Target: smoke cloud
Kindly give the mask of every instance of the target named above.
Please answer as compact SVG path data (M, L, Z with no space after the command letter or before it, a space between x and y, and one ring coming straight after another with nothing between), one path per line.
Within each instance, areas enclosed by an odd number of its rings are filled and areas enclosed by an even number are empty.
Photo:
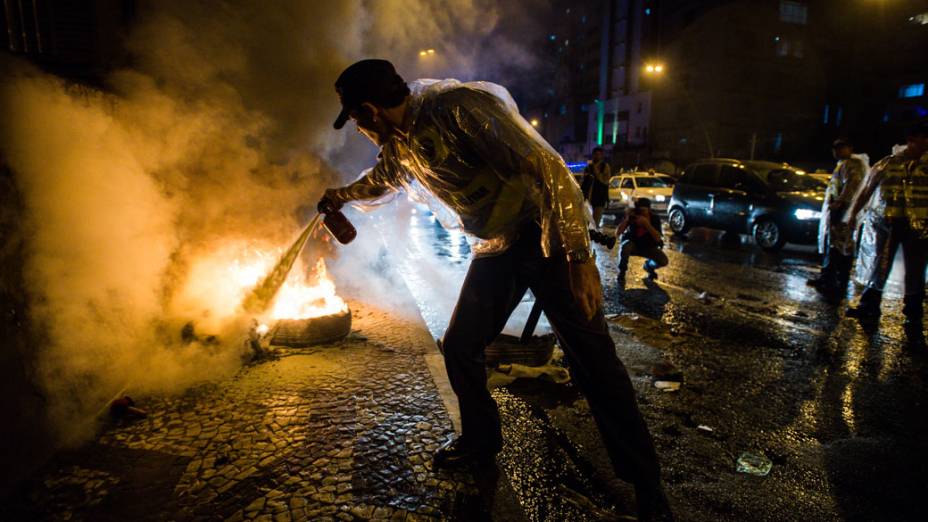
M61 444L79 443L94 431L93 418L123 388L135 393L177 391L197 381L229 375L240 366L244 350L241 340L249 319L232 306L218 274L225 260L247 251L285 248L297 233L324 188L348 182L373 161L375 150L354 132L335 132L330 127L338 108L332 85L340 69L358 58L374 56L392 59L404 76L454 76L466 79L494 70L498 81L532 66L534 58L514 40L498 32L509 8L492 1L460 0L446 2L420 0L293 2L153 2L141 10L127 42L133 64L106 77L106 92L75 86L17 61L0 65L7 78L0 89L0 101L7 123L0 131L0 154L13 171L27 213L25 282L28 287L37 375ZM376 271L383 260L381 246L360 245L344 250L332 268L339 286L354 288L358 296L393 307L397 287L368 285L364 271ZM188 320L223 340L219 345L180 342L178 331ZM403 236L404 210L393 209L378 219L397 226L382 227ZM488 42L497 41L513 66L486 61ZM432 61L418 55L424 48L437 49Z

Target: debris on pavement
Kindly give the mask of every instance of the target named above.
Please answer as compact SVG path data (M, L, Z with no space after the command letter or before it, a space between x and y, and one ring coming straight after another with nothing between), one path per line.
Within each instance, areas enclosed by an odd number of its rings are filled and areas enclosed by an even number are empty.
M119 418L127 417L144 418L148 416L146 411L136 407L134 400L127 396L113 400L110 406L110 411L113 416Z
M772 470L772 461L763 454L757 453L744 452L738 457L736 471L742 473L758 476L765 476Z
M697 429L702 431L709 432L714 432L714 428L711 427L707 425L701 424L697 426Z
M197 333L195 329L195 325L193 321L189 321L182 326L180 333L180 339L185 345L194 344L201 344L199 345L214 347L219 345L219 338L215 335L208 335L204 336Z
M564 384L570 381L570 375L567 369L550 363L543 366L529 366L513 363L515 364L502 364L490 370L488 376L488 388L491 389L509 384L520 378L528 378L545 380L557 384Z
M683 379L683 375L681 371L671 363L667 362L660 362L651 367L651 373L654 379L653 383L654 387L666 392L674 392L679 390L682 385Z
M654 387L659 389L665 392L674 392L679 390L682 384L681 382L675 381L656 380L654 383Z
M652 366L651 373L656 380L671 381L683 382L683 374L678 368L671 363L667 362L661 362Z

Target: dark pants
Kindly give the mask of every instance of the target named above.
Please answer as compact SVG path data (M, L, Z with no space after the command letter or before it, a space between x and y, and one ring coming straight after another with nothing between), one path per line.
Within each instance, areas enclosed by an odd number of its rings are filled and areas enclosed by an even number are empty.
M901 244L904 258L904 275L905 311L907 316L916 316L920 318L922 314L922 302L925 292L925 273L928 262L928 242L909 226L908 220L904 219L883 220L876 227L875 253L876 257L867 286L861 297L861 306L878 312L884 286L894 262L896 252Z
M853 265L853 256L844 254L842 249L837 247L832 243L833 233L839 233L844 230L842 229L837 232L829 229L826 238L826 250L821 271L821 282L838 291L845 291L850 278L850 272ZM845 209L843 206L838 209L829 210L830 229L834 228L836 223L840 223L844 215ZM849 237L842 240L849 241Z
M619 263L619 273L624 274L627 270L628 263L631 256L636 256L643 257L648 259L647 263L652 270L668 265L668 259L665 253L657 246L645 246L639 245L630 240L625 240L620 244Z
M529 226L505 254L473 259L462 288L460 296L443 341L445 363L452 387L458 397L463 427L463 437L471 444L497 447L501 441L500 419L496 404L487 388L484 349L502 330L509 316L529 287L540 303L566 355L573 381L587 399L617 475L622 479L646 487L659 485L659 466L649 432L636 404L636 396L626 369L618 358L602 310L589 321L585 318L570 289L567 260L562 255L544 259L540 247L540 232L537 226Z
M853 257L848 255L844 255L840 249L834 248L829 246L824 257L821 273L821 278L822 282L840 291L845 291L850 278L850 273L853 262Z

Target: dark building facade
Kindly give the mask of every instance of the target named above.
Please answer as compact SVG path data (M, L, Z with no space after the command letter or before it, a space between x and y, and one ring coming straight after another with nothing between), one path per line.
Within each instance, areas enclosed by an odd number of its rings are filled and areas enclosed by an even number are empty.
M650 11L646 7L648 0L597 0L586 2L556 2L551 25L554 29L546 36L545 49L556 63L556 72L549 88L549 103L534 112L543 114L541 129L546 137L570 162L586 158L593 147L600 146L618 155L620 151L641 149L647 144L650 115L650 92L640 84L638 71L643 65L645 46L651 41L650 32L654 29Z
M109 68L127 58L122 42L135 11L135 0L97 0L75 1L53 0L3 0L0 9L0 42L7 53L23 57L59 75L94 82Z
M559 5L558 32L549 35L549 51L559 64L550 102L545 108L544 134L570 161L583 158L598 144L611 151L616 166L681 165L700 157L719 156L787 161L825 168L830 162L829 145L836 136L848 136L873 157L885 155L892 144L903 140L904 127L928 116L925 85L928 80L928 1L904 0L889 2L849 2L837 0L606 0Z
M754 0L719 3L696 9L687 2L666 2L659 13L662 44L657 59L665 64L665 73L648 78L654 92L652 153L684 163L700 157L717 156L779 160L796 157L814 138L826 87L825 58L814 44L815 19L804 2Z
M822 109L821 125L823 138L835 135L847 135L874 159L887 155L892 145L903 142L905 129L918 121L924 121L928 114L928 0L900 0L895 2L875 2L853 3L845 9L830 10L829 38L821 43L830 57L829 83Z

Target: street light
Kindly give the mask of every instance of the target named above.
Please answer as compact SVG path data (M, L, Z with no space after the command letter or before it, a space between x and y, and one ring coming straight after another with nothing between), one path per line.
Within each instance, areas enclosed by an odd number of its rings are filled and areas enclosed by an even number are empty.
M688 90L684 84L678 84L691 110L696 118L698 124L701 128L705 138L708 153L710 157L714 157L714 151L708 130L700 118L695 104L692 99ZM655 77L663 76L665 69L665 64L658 62L645 63L644 71L646 75Z
M529 121L532 126L537 128L540 124L539 120L537 118L533 118Z
M664 69L664 65L660 63L647 63L644 70L648 74L659 74L663 73Z

